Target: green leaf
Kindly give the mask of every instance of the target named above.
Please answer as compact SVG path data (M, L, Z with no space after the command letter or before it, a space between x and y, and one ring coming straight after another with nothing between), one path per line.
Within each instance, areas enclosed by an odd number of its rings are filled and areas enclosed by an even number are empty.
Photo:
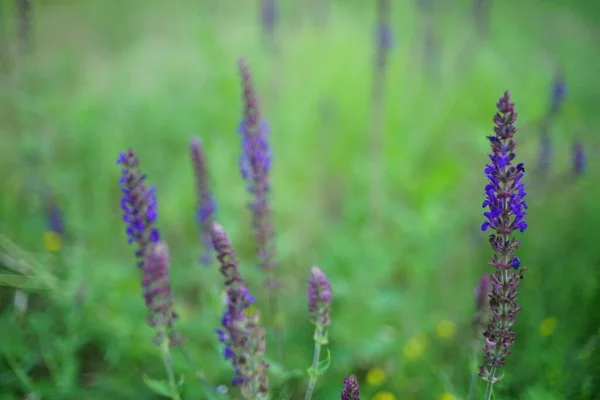
M170 387L168 382L161 380L157 380L147 377L149 376L144 372L143 379L144 382L152 391L165 397L171 398L172 396Z
M328 369L331 363L331 354L328 348L327 351L327 355L326 359L319 361L319 362L317 366L316 375L318 376L324 374Z

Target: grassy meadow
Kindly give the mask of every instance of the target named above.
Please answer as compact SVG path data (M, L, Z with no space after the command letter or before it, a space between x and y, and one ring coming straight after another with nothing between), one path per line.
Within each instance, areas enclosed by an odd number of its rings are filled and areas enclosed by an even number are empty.
M13 1L0 2L0 400L33 399L164 399L149 388L143 377L162 381L166 374L149 326L133 246L128 246L120 206L118 153L134 147L150 185L157 186L158 226L170 249L172 290L187 353L171 350L182 399L238 399L240 393L230 385L232 370L215 335L223 310L223 282L216 260L208 267L199 262L202 250L197 219L197 192L188 143L195 135L203 141L212 191L219 206L215 217L228 231L266 329L271 399L304 399L312 357L314 328L307 314L306 288L310 265L317 265L327 274L334 294L329 335L330 367L319 379L313 399L339 399L344 376L357 375L363 400L466 400L472 376L482 361L483 338L473 336L474 288L483 273L494 271L487 264L492 253L487 233L481 231L484 186L496 101L509 89L517 110L517 160L525 163L529 229L515 235L522 242L518 254L527 270L521 283L515 343L507 360L504 379L495 385L497 400L600 399L600 275L598 155L600 148L600 6L588 1L490 1L488 35L477 30L472 1L433 1L431 10L416 1L391 0L390 25L393 38L383 82L381 121L373 121L372 97L376 46L376 2L355 0L281 1L273 42L262 33L259 1L205 0L31 1L30 48L24 47L18 32L19 17ZM243 56L252 70L264 115L270 125L273 156L271 196L279 267L281 316L270 315L264 307L261 270L257 270L247 193L239 169L242 91L236 62ZM553 120L547 118L556 71L562 71L567 96ZM381 198L373 211L370 195L374 160L379 164ZM586 156L586 169L575 174L572 148L580 140ZM373 124L380 123L383 142L377 157L369 150ZM278 321L284 326L283 352L278 352L271 326ZM486 383L477 377L472 399L482 399ZM542 147L540 130L546 119L550 147ZM549 149L547 167L541 168L540 156ZM64 228L55 228L57 212Z

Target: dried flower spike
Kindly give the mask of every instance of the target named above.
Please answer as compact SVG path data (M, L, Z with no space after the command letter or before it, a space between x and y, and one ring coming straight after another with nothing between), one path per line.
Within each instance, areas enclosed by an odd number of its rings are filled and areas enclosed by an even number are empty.
M259 322L259 315L257 311L250 313L246 310L255 301L239 272L237 261L228 236L220 224L213 222L211 233L214 247L217 253L217 257L221 265L220 271L225 279L225 288L227 295L227 307L222 319L222 329L217 330L218 338L225 346L224 357L232 362L235 373L232 383L237 386L241 386L243 396L247 399L264 399L268 397L267 373L268 365L263 360L266 348L265 332Z
M198 195L198 213L197 217L200 229L201 240L204 247L204 251L201 258L201 262L205 265L210 265L213 251L212 245L211 234L212 221L216 210L216 203L211 193L208 178L205 155L199 138L194 138L191 142L191 155L196 179L196 183Z
M521 242L510 236L517 230L524 232L528 226L524 220L527 206L524 200L526 194L522 180L525 172L522 162L513 166L516 144L513 138L516 131L514 124L517 118L508 90L497 104L498 111L494 118L494 136L488 136L492 149L490 156L491 164L486 165L485 172L489 182L485 188L486 199L482 206L490 209L483 214L487 219L482 226L482 230L492 229L495 233L490 234L489 241L495 253L488 264L497 270L490 277L492 288L490 296L490 306L492 314L487 329L484 334L486 341L484 358L486 363L480 367L480 376L489 383L487 395L491 395L491 385L502 377L495 376L497 369L504 366L506 356L515 339L513 328L516 316L520 309L515 301L518 294L516 290L522 275L516 272L520 265L520 260L514 254Z
M117 163L122 165L122 176L120 180L121 189L123 196L121 202L121 206L123 213L123 219L127 226L126 231L129 244L135 243L137 245L136 256L138 259L138 268L142 268L145 259L152 243L157 243L160 239L160 235L158 229L153 225L157 217L156 207L155 187L148 188L145 182L146 176L140 172L139 165L139 160L132 148L128 152L120 154Z
M170 264L168 247L165 242L160 241L153 245L144 263L142 284L145 303L149 311L148 324L152 327L156 328L157 333L154 342L161 345L167 334L172 345L177 345L179 340L176 336L173 330L173 325L177 319L177 315L174 311L170 285Z
M359 386L357 378L353 375L344 378L343 388L341 394L341 400L360 400Z

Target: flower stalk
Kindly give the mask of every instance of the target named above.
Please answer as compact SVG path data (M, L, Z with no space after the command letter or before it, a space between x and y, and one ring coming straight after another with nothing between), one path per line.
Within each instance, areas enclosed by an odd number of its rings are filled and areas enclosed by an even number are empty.
M518 294L516 289L522 278L523 269L518 273L521 262L515 253L521 243L511 235L517 230L523 232L528 228L524 219L527 206L524 200L526 194L522 180L525 172L523 163L514 164L516 143L513 138L516 131L514 124L517 118L508 90L497 104L498 111L494 118L494 135L488 137L493 151L489 156L491 164L486 165L485 172L489 182L485 188L486 199L482 206L490 209L483 214L487 219L482 225L482 231L489 229L495 231L489 237L490 244L495 253L488 264L497 271L490 275L491 286L490 303L491 317L484 335L486 342L484 349L484 364L480 366L479 376L487 382L485 399L489 400L493 392L493 385L504 376L496 376L499 369L504 366L506 357L510 354L509 350L515 339L513 327L517 315L520 309L516 301Z
M311 367L309 369L309 382L305 398L305 400L310 400L315 389L318 377L323 371L320 370L320 356L322 347L328 343L328 340L326 328L330 322L331 305L332 297L330 284L325 274L317 266L312 266L310 272L308 283L307 297L308 301L308 308L312 323L315 325L313 359Z

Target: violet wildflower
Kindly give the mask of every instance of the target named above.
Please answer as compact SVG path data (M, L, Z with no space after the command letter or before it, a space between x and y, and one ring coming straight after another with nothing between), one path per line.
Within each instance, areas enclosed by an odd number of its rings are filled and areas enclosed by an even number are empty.
M585 171L587 162L582 142L578 140L573 144L573 173L576 175L581 175Z
M525 172L523 163L514 164L516 143L513 139L516 130L514 123L517 118L508 90L497 104L498 111L494 118L494 136L488 136L493 151L489 156L491 164L486 165L485 172L489 182L485 188L486 199L482 206L490 208L484 215L487 219L482 225L483 232L491 228L495 233L490 234L489 241L495 253L488 264L497 270L490 277L492 288L490 296L490 306L492 315L484 335L486 339L484 350L485 364L480 366L479 375L488 382L485 399L489 399L492 392L492 385L503 376L495 376L498 368L504 366L505 360L515 339L513 328L516 316L520 309L515 301L518 294L516 290L522 276L517 270L521 263L515 253L521 243L511 236L516 229L523 233L528 226L524 220L527 206L524 200L526 194L522 180Z
M307 290L307 295L308 309L311 321L315 324L314 342L315 341L312 366L309 369L310 378L305 400L310 400L315 387L319 374L325 372L319 370L321 346L328 344L328 339L326 329L330 322L332 295L330 284L325 274L316 266L311 266Z
M250 313L247 308L255 301L239 272L238 265L230 240L222 226L213 221L211 233L213 244L217 253L217 257L221 265L220 271L225 279L225 287L227 295L227 307L223 315L222 322L223 328L217 330L219 340L225 345L224 357L232 362L235 373L232 383L236 386L241 386L242 394L246 399L268 399L267 371L269 366L263 360L266 348L265 332L259 322L259 315L257 311Z
M485 324L484 318L489 309L489 298L491 286L491 283L489 274L483 274L480 280L476 286L474 290L475 294L475 313L473 321L473 326L476 331Z
M60 235L64 235L64 217L62 211L53 197L48 202L47 206L48 224L51 231L56 233Z
M387 57L389 52L392 47L393 43L392 33L389 20L390 6L390 0L378 0L378 11L377 16L378 20L377 25L377 58L378 68L382 70L386 68L387 62Z
M173 326L177 318L177 314L173 311L173 304L170 283L170 263L168 247L165 242L159 241L153 245L146 258L143 267L143 277L142 281L143 291L146 306L149 312L148 319L148 324L156 329L155 344L161 344L168 336L171 345L177 345L178 340L173 330Z
M216 210L216 203L210 191L205 156L200 140L196 138L191 141L191 154L196 180L198 195L198 213L197 217L200 228L201 241L204 247L204 251L200 261L205 265L210 265L213 250L211 236L211 230L213 217Z
M556 116L558 113L567 95L566 85L562 71L557 71L553 79L550 97L550 105L549 112L550 116Z
M359 386L357 378L353 375L344 378L343 384L343 388L341 394L341 400L360 400Z
M239 66L244 94L244 117L239 128L239 132L242 138L242 153L239 160L242 178L247 181L247 189L253 198L249 205L253 218L253 226L258 248L259 267L269 273L270 284L273 285L274 271L278 266L275 260L274 233L271 211L269 200L269 193L270 189L269 176L272 154L268 140L269 130L266 120L263 120L260 111L258 98L256 94L250 71L244 60L240 59Z
M275 28L277 20L277 7L275 3L276 0L262 0L261 11L261 21L263 29L264 34L268 44L272 50L274 45L275 39Z
M388 55L392 44L390 22L390 0L377 0L377 37L374 74L373 78L371 124L369 151L371 165L370 196L370 211L375 230L379 229L377 216L381 210L382 202L384 198L384 186L383 182L384 168L382 161L383 142L384 130L383 124L384 116L383 102Z
M136 256L138 259L138 268L142 268L145 259L152 243L157 243L160 239L160 235L158 230L154 225L155 221L157 217L155 191L155 187L148 187L145 182L147 176L141 173L139 166L139 159L132 148L126 152L120 154L117 163L122 165L122 176L120 180L122 195L121 206L123 213L123 220L127 225L126 231L129 244L137 244Z

